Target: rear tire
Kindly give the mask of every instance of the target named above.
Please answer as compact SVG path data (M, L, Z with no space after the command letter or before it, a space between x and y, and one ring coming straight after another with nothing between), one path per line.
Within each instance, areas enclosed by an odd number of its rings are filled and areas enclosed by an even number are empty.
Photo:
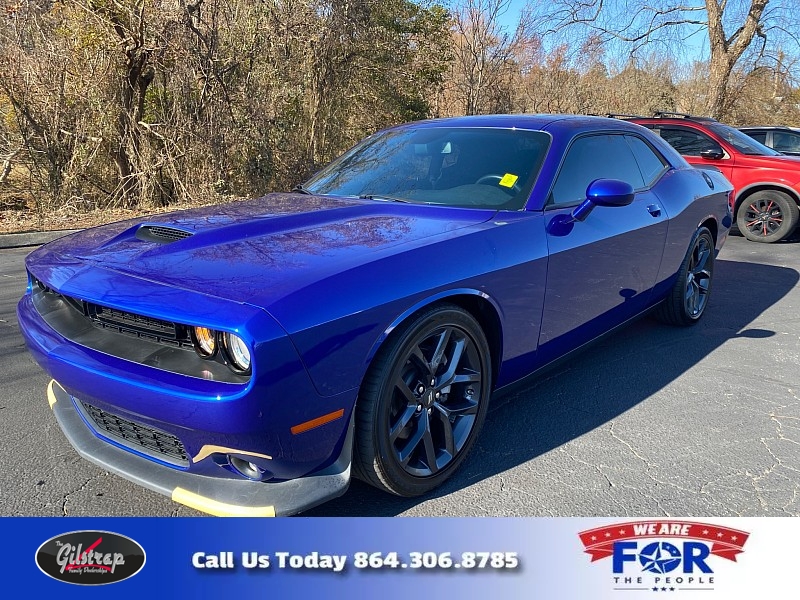
M677 279L669 295L656 309L655 316L661 321L671 325L687 326L696 324L705 312L710 294L713 276L715 253L713 237L707 228L701 227L697 231L694 236L678 273Z
M800 209L795 201L788 195L782 192L774 190L757 191L743 200L737 211L737 227L744 237L751 241L766 243L771 243L779 241L789 236L794 230L800 217Z
M425 310L399 331L394 332L377 354L363 382L356 407L354 474L373 486L399 496L410 497L422 495L440 485L456 471L473 445L486 417L491 389L491 355L485 335L472 315L453 305L441 305Z

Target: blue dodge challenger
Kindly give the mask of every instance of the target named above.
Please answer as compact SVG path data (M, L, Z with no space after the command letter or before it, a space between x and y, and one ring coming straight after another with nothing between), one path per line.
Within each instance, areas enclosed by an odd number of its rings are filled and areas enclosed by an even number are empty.
M732 186L718 171L693 169L668 144L638 125L612 119L557 115L502 115L433 120L402 125L368 137L295 190L254 200L117 223L80 232L41 247L27 257L28 289L18 306L19 323L33 357L52 377L47 398L64 433L80 455L114 473L199 510L218 515L289 515L345 493L352 475L395 495L415 496L427 493L455 473L476 441L493 395L648 310L672 325L693 325L707 310L716 258L731 225Z

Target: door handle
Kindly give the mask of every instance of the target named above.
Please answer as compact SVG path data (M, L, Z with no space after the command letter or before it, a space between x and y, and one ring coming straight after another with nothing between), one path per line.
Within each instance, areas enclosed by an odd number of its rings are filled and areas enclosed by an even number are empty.
M661 214L661 207L655 204L653 204L648 206L647 205L647 209L650 214L654 217L659 217Z

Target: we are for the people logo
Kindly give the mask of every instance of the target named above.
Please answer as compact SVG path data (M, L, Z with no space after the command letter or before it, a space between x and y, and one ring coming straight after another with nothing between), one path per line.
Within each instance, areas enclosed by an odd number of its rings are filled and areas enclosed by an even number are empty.
M717 525L695 522L664 520L647 521L619 523L580 532L579 536L592 562L610 558L612 574L612 589L663 592L714 590L715 576L711 565L715 556L735 562L749 537L749 533Z

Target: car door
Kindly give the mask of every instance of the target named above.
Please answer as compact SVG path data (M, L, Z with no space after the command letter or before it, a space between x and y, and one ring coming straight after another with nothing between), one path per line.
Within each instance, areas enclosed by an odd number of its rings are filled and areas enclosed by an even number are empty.
M547 281L539 345L539 359L543 364L590 340L639 313L647 307L660 265L666 236L668 217L662 204L650 188L668 168L668 163L643 139L633 135L603 134L580 137L571 144L554 183L545 215L549 256ZM629 206L596 207L583 222L564 223L576 206L586 198L586 189L591 182L600 178L618 179L631 184L635 190L635 198Z

